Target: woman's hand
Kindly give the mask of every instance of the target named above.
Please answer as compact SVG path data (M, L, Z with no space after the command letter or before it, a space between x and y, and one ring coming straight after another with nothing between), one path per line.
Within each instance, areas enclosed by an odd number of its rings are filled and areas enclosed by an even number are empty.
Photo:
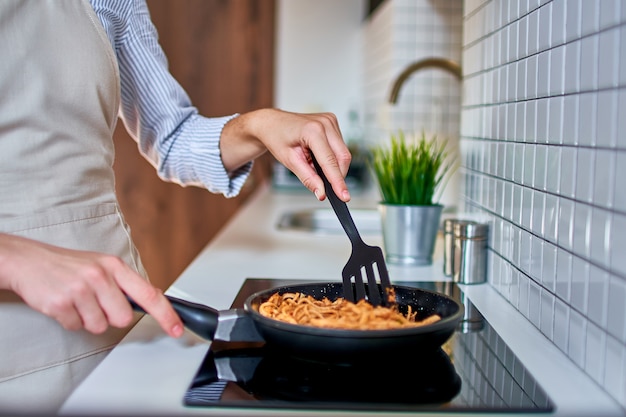
M317 174L312 164L311 153L314 154L338 197L346 202L351 198L344 179L351 161L351 155L343 140L335 115L331 113L303 114L287 112L275 109L263 109L244 114L228 122L222 132L220 148L224 165L227 171L231 172L269 150L275 158L293 172L308 189L320 200L325 199L325 191L322 179Z
M132 309L124 294L129 296L155 318L166 333L173 337L180 337L184 331L182 322L160 290L154 287L117 257L98 253L65 249L13 235L0 234L0 288L14 291L32 308L57 320L67 330L77 330L82 328L94 334L100 334L110 326L123 328L129 325L133 319Z

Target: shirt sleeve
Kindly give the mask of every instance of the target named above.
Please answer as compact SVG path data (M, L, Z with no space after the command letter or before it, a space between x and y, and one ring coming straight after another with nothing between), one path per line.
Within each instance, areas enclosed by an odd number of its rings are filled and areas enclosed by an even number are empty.
M252 161L235 172L228 175L223 165L219 147L220 136L224 125L238 114L211 118L200 115L184 90L169 72L167 59L158 42L157 32L151 20L145 0L129 1L91 0L91 4L103 25L118 59L121 84L121 97L120 116L128 132L138 142L140 151L156 167L159 177L167 181L175 182L184 186L191 185L204 187L210 191L232 197L239 193L252 168Z

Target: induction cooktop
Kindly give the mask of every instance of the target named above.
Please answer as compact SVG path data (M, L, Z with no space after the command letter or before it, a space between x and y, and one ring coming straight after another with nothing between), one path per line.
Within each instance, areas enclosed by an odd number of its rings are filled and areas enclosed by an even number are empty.
M507 345L454 282L403 282L402 285L440 292L453 297L463 304L465 315L457 330L441 348L428 353L418 352L411 356L376 358L367 364L335 364L289 357L274 351L261 343L213 342L182 400L186 406L193 407L365 411L522 412L531 413L547 413L553 411L553 405L545 392ZM241 309L246 298L256 292L303 281L249 278L243 284L231 307Z

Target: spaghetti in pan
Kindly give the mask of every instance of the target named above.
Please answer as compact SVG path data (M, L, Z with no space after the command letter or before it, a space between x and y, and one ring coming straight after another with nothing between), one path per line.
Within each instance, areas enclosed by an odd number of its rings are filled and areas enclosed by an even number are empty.
M384 330L417 327L434 323L442 319L439 315L433 314L421 320L417 320L417 312L412 311L410 304L406 313L401 313L394 303L390 307L374 306L365 300L359 300L356 304L341 297L331 301L327 298L317 299L309 295L298 292L290 292L280 293L276 292L260 305L258 311L263 316L288 323L323 328L353 330Z

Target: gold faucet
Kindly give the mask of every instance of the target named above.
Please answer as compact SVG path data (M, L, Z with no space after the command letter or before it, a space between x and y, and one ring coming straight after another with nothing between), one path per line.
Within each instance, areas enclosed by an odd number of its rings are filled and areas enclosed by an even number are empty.
M442 58L428 58L413 63L406 68L396 79L393 84L389 99L390 104L395 104L397 101L400 89L411 74L423 68L430 67L435 67L443 69L453 74L457 79L462 80L462 71L460 65L453 61Z

